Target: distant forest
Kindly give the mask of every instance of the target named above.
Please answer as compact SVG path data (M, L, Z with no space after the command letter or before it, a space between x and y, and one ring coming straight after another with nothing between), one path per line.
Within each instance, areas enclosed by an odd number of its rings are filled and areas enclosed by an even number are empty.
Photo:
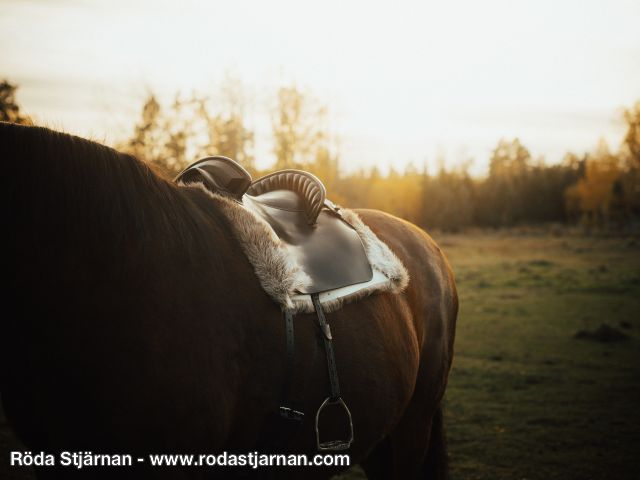
M195 94L186 99L177 94L169 105L161 105L156 96L149 94L131 131L131 135L114 146L156 166L160 171L170 178L198 158L209 155L223 155L237 160L249 170L255 178L277 169L294 168L311 171L325 183L330 198L336 203L351 207L374 208L389 212L426 228L454 231L470 227L500 227L539 223L569 223L608 229L637 229L640 218L640 101L623 112L627 132L614 150L601 140L595 151L580 156L568 151L560 164L546 164L543 159L535 159L517 138L499 140L491 155L488 175L484 178L473 178L465 166L449 169L442 167L434 175L417 166L409 166L403 171L392 170L384 175L376 168L345 173L333 138L328 133L325 107L295 86L277 89L270 112L272 144L276 162L270 170L256 170L254 154L255 134L246 121L246 105L241 83L229 78L213 97ZM15 97L17 86L5 81L0 81L0 120L28 124L33 120L22 114Z

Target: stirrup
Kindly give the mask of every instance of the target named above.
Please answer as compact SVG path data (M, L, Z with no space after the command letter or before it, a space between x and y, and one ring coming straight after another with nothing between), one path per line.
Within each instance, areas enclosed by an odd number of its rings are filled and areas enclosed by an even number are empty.
M354 440L354 432L352 418L350 411L341 397L332 400L331 397L327 397L317 411L315 419L315 426L317 445L318 451L343 451L349 449ZM321 411L325 408L330 406L336 406L342 408L349 420L350 436L349 440L333 440L321 442L319 428L319 420Z

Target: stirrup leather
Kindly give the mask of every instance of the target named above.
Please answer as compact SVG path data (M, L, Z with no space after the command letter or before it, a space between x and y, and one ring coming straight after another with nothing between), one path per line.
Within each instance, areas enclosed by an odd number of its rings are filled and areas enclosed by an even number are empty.
M331 393L319 407L315 417L316 442L318 451L343 451L349 449L354 440L354 431L352 417L351 413L341 396L339 382L332 341L332 335L330 327L325 317L323 309L319 299L319 294L316 293L311 295L324 343ZM346 414L349 424L349 439L344 439L321 441L320 432L319 424L322 411L329 407L334 407L341 408Z

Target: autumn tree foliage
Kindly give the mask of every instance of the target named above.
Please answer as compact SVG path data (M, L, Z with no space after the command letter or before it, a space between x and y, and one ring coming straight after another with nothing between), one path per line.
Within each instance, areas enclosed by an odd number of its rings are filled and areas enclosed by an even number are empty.
M118 149L130 153L155 165L172 178L197 158L214 155L222 155L237 160L250 171L254 171L254 132L246 123L246 100L240 83L228 78L214 97L195 94L185 98L177 93L169 106L162 106L154 93L149 94L142 107L140 118L135 124L132 136L127 140L116 145Z
M254 143L255 135L253 129L248 126L246 121L248 100L242 83L228 75L222 85L218 94L213 100L202 96L196 100L198 106L197 115L205 122L206 140L200 151L202 156L209 155L222 155L233 159L237 161L250 171L255 171Z
M32 123L31 119L20 111L20 108L16 101L16 93L18 86L10 83L5 79L0 81L0 121L22 124L28 125Z
M605 141L601 140L595 152L586 157L584 173L575 184L568 188L566 193L567 197L574 197L574 204L578 206L583 222L590 224L605 224L622 213L620 209L624 208L622 199L623 193L620 183L622 171L620 158L612 153Z
M630 215L634 217L640 216L640 100L631 108L625 110L624 116L627 126L627 130L624 138L621 156L625 172L621 180L621 184L625 197L625 201L628 207Z
M318 147L324 139L325 133L317 126L322 123L324 112L322 107L314 107L309 97L304 95L297 86L279 88L276 95L276 104L271 113L272 121L272 131L274 147L273 151L276 157L275 169L298 168L304 168L312 163Z
M626 123L626 132L619 152L613 152L604 140L600 141L596 150L585 157L583 173L576 183L566 190L567 207L577 213L580 221L589 226L619 227L640 218L640 100L632 107L624 111L623 117Z
M151 92L146 99L129 138L115 146L155 165L171 178L197 158L210 155L224 155L237 160L256 178L277 169L296 168L311 171L324 182L333 201L351 207L375 208L389 212L424 227L457 230L472 226L501 227L523 224L553 222L577 222L592 227L622 228L640 221L640 101L624 111L625 135L617 152L602 140L595 151L580 155L569 152L560 163L549 165L541 158L533 158L526 146L517 138L499 140L490 156L488 174L485 178L473 178L465 165L446 170L444 158L440 160L441 167L434 173L429 173L424 166L410 165L402 171L391 168L383 174L377 167L344 173L341 168L338 143L329 133L326 107L294 85L280 88L274 93L270 108L272 150L276 158L273 168L259 171L255 163L255 131L247 119L247 97L241 84L229 77L213 96L193 94L188 97L177 95L165 105ZM0 84L0 120L29 124L29 118L22 114L15 98L16 87L3 80Z
M310 171L319 177L330 191L338 191L340 178L339 161L334 142L326 128L327 118L327 108L310 95L304 93L298 86L293 85L286 87L282 87L277 90L275 97L275 102L270 111L273 152L276 158L274 170L286 169L290 168ZM341 201L346 198L338 194L334 201Z
M580 157L569 152L559 164L547 165L542 158L534 159L525 145L517 138L499 140L491 155L488 176L480 179L471 177L465 165L449 171L442 166L434 175L412 165L402 171L391 169L383 175L377 168L341 173L339 156L326 127L327 109L295 86L278 88L271 109L272 146L277 161L271 170L257 171L252 152L255 133L246 124L241 94L228 87L222 97L225 101L213 104L205 97L195 96L188 100L177 99L164 110L151 95L142 109L142 115L128 144L130 151L174 174L199 156L221 154L237 159L257 177L277 169L294 168L309 170L323 180L333 200L349 206L381 209L423 226L457 230L470 226L500 227L528 223L577 221L590 226L618 227L638 215L633 199L638 193L638 107L625 112L628 130L620 152L614 153L603 143L593 152ZM146 145L148 150L136 150Z

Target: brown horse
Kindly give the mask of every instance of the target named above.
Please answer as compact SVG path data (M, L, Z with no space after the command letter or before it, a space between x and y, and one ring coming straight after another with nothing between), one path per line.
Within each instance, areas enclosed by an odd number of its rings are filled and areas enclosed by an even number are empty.
M308 419L273 444L272 413L277 411L285 375L285 334L281 311L265 293L224 218L206 193L196 187L179 187L160 176L139 160L88 140L41 128L0 123L0 149L4 174L2 212L10 243L3 256L10 283L2 296L6 314L1 325L0 392L11 426L32 452L87 451L103 453L199 453L267 451L316 453L313 414L328 392L326 365L314 314L296 315L296 395L301 399ZM350 450L352 463L360 462L369 478L445 478L447 473L441 404L452 360L458 302L453 276L443 253L426 233L405 221L377 211L360 210L361 219L402 259L411 277L404 293L373 295L328 314L344 398L352 411L356 438ZM272 476L274 469L232 471L221 468L133 468L37 469L40 478L111 478L227 478L233 475ZM278 470L278 478L328 478L341 468L311 468Z

